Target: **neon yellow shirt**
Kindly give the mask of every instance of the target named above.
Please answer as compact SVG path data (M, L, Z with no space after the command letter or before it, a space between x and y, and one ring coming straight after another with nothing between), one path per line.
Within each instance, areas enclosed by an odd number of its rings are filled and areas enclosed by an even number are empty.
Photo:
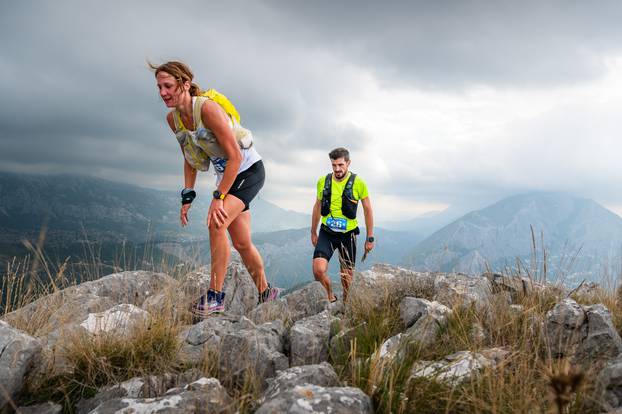
M343 215L341 210L342 194L351 172L349 172L347 176L342 181L336 181L333 176L331 186L331 193L330 214L327 216L322 216L321 223L328 226L335 231L342 232L347 232L356 228L358 224L356 219L349 219ZM369 196L366 183L357 175L354 180L353 187L352 187L354 198L357 200L361 200ZM319 178L317 185L317 199L321 201L326 175ZM329 217L342 223L345 219L345 230L342 228L336 228L327 224Z

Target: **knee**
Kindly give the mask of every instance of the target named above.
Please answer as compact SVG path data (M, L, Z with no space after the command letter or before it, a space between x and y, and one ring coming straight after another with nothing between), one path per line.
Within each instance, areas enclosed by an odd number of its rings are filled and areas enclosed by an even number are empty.
M324 278L325 273L325 269L324 269L320 266L319 266L314 263L313 268L313 274L316 280L319 280Z
M225 233L226 231L226 227L224 226L217 227L214 222L211 222L208 227L210 237L219 236Z
M234 249L236 249L239 253L245 252L251 249L253 245L250 241L237 241L233 240L232 242Z

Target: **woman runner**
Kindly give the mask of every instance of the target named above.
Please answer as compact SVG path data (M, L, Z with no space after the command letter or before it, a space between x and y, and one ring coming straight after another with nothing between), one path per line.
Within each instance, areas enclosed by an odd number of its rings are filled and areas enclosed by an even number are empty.
M196 195L194 188L198 170L208 170L210 162L216 172L216 189L206 218L209 231L211 262L210 286L206 294L200 297L193 306L193 313L200 318L213 313L224 311L224 295L223 288L226 269L231 254L226 232L230 235L234 247L240 254L245 265L254 281L259 293L259 303L277 299L281 289L271 287L266 280L262 258L251 240L249 204L263 186L265 179L265 171L260 155L248 140L250 131L242 129L236 119L225 111L220 104L209 98L203 96L200 87L192 82L193 74L186 64L174 60L157 66L149 64L154 71L160 96L167 107L171 109L166 118L169 126L179 141L184 159L184 188L181 193L182 199L180 218L182 227L188 224L188 212ZM246 133L243 139L238 138Z

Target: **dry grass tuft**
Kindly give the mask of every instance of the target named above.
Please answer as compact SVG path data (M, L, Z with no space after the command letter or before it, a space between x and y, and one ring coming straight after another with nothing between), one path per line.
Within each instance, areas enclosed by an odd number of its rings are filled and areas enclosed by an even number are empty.
M379 358L377 351L383 341L403 330L399 318L399 303L392 302L389 296L385 306L379 310L371 307L360 297L351 297L347 314L351 325L365 321L364 328L357 331L347 352L331 356L341 378L347 384L359 387L372 397L377 412L396 413L484 413L547 412L561 408L563 413L589 413L595 373L571 366L550 357L543 325L546 314L563 296L560 289L535 289L519 297L517 303L523 308L511 307L503 295L495 296L486 309L477 309L473 306L456 306L445 327L441 329L434 344L427 347L412 345L406 350L406 357L398 363L388 364ZM482 351L491 348L503 348L509 354L495 366L486 368L463 383L450 385L424 378L410 378L410 369L415 362L438 360L457 351ZM610 304L615 302L613 293L598 299L603 303ZM554 390L547 399L547 390Z

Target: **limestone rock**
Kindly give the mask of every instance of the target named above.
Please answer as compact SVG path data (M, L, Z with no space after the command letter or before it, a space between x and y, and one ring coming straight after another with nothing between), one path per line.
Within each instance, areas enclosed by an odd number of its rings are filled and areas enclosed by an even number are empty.
M323 387L315 385L298 385L291 389L280 393L275 397L264 402L257 410L255 414L292 413L323 413L321 412L336 414L358 414L373 413L373 407L370 398L357 388L349 387Z
M19 309L4 316L4 320L15 326L32 326L34 321L34 335L38 337L46 336L51 333L47 346L52 346L58 337L66 336L64 331L72 329L87 318L89 313L95 313L104 311L118 304L130 304L141 307L146 298L159 293L163 289L174 286L177 282L166 274L144 271L126 271L105 276L97 280L72 286L39 299Z
M183 387L201 378L201 372L197 369L193 369L180 374L166 374L155 376L137 377L123 382L117 385L105 387L98 392L93 398L79 401L76 407L77 414L85 414L90 412L105 402L113 399L128 398L132 399L145 398L153 398L162 396L175 387Z
M449 308L438 302L434 301L435 302L430 302L424 314L409 328L405 331L402 340L411 343L417 343L423 347L431 345L437 338L439 330L447 324L447 318L453 313Z
M552 356L557 357L571 356L575 354L580 343L587 335L587 331L586 316L583 308L572 299L565 299L555 305L554 308L547 312L546 319L546 332L550 350Z
M613 325L610 312L601 304L589 306L581 306L571 299L564 299L548 312L546 318L546 332L549 347L552 355L556 357L569 357L576 363L587 365L597 362L601 362L615 358L622 353L622 340Z
M603 411L612 412L615 410L622 410L622 357L619 357L608 362L603 368L598 375L596 383L597 388L596 393L597 403Z
M427 314L432 302L422 298L405 297L402 300L399 307L400 311L400 317L403 323L404 328L408 328L414 324L420 317Z
M483 277L473 277L461 274L442 274L437 276L434 282L434 289L435 293L434 300L439 302L451 308L458 306L467 306L474 304L479 310L484 309L490 304L492 293L492 287L490 281Z
M103 312L89 314L85 320L79 325L89 333L94 335L101 334L112 334L116 336L126 336L132 333L137 328L144 325L150 318L149 313L142 309L130 304L119 304Z
M493 353L489 349L488 354L497 356L497 359L492 358L488 358L481 353L477 353L468 351L463 351L452 354L439 361L419 361L414 364L411 370L409 381L418 378L424 378L431 379L448 384L448 385L455 386L469 379L471 376L487 367L493 367L498 363L498 359L503 358L508 354Z
M332 323L334 319L328 311L324 311L319 314L302 319L298 321L290 328L289 335L289 343L290 365L295 366L312 364L316 364L328 360L330 333Z
M204 377L182 388L178 389L159 397L153 398L115 398L104 401L88 413L92 414L135 413L189 414L196 413L225 413L229 411L233 402L231 398L217 379Z
M385 264L376 264L371 269L356 274L351 285L349 300L360 300L371 308L379 309L383 307L387 298L398 301L407 296L431 299L433 298L435 274L426 272L419 272Z
M210 317L196 324L185 328L179 333L178 338L181 344L180 350L178 356L181 363L196 364L201 363L206 353L219 354L222 337L233 330L233 325L239 319L231 315L220 315Z
M242 316L243 323L234 324L232 331L224 335L220 348L226 351L220 353L219 364L219 377L231 381L236 384L243 384L246 375L255 375L263 380L261 385L265 387L267 378L274 377L277 371L288 368L288 359L284 354L284 337L285 329L283 323L279 320L260 325L255 325L249 320Z
M262 323L277 319L287 323L292 323L304 318L315 315L328 309L330 304L327 298L325 289L319 282L311 282L302 288L291 293L277 300L261 304L249 313L249 318L256 323Z
M325 387L335 387L340 386L339 379L332 366L325 361L320 364L297 366L278 372L275 378L268 379L268 386L258 403L260 406L265 401L273 399L283 392L291 389L299 385L303 385L310 384Z
M24 381L27 374L31 368L36 357L41 351L41 346L40 342L28 335L12 327L6 322L0 321L0 387L2 387L2 392L0 392L0 413L9 405L8 397L13 401L23 387Z
M601 361L614 358L622 353L622 339L619 335L613 324L610 312L604 305L600 304L584 307L587 321L587 335L582 341L577 358L580 360L585 359L593 362L597 360Z

